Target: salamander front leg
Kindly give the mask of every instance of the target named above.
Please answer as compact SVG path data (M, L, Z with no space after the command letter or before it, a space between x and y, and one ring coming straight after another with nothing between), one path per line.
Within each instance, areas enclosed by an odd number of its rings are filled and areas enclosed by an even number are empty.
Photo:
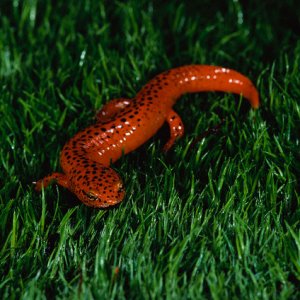
M69 188L69 181L68 177L64 174L60 173L53 173L47 176L42 179L38 180L37 182L33 182L34 185L35 183L35 190L37 191L41 191L43 186L45 188L49 185L53 183L54 183L58 184L66 188Z
M99 122L101 123L109 121L115 118L116 115L123 109L130 104L130 99L122 98L118 98L110 101L106 104L97 112L96 117L97 122Z
M165 152L167 152L173 145L175 143L176 139L181 138L184 134L184 127L182 121L180 117L174 110L170 110L170 111L167 116L166 120L170 127L170 137L167 143L164 145L163 150Z

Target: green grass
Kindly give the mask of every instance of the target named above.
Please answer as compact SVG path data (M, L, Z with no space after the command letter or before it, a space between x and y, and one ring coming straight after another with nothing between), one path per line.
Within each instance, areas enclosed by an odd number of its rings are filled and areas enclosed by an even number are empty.
M1 241L0 246L0 293L2 299L45 299L50 297L76 299L300 299L300 207L299 188L300 166L300 52L299 5L297 1L214 1L98 1L2 0L0 6L0 206ZM114 167L124 178L127 194L120 206L107 210L91 209L78 202L68 191L54 186L39 194L35 193L31 182L59 168L59 153L67 139L93 121L96 110L113 97L131 97L154 75L169 68L192 63L216 64L236 69L250 77L259 89L262 105L258 111L252 111L246 101L235 96L219 93L188 95L182 98L175 107L185 123L186 134L166 157L160 150L167 137L166 128L139 149L116 163ZM193 139L220 123L223 118L224 122L218 133L209 135L192 147Z

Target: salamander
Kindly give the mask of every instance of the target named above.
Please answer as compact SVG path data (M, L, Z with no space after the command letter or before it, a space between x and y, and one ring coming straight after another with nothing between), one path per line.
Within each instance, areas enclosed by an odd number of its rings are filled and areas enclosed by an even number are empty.
M60 163L63 173L55 172L35 182L35 189L39 191L54 182L66 188L72 192L85 204L92 207L103 208L114 205L122 201L125 195L125 190L122 180L116 171L111 168L111 164L124 155L136 149L148 140L167 122L170 128L170 138L162 149L167 152L177 139L183 136L184 128L181 118L172 108L179 97L184 94L207 91L217 91L234 93L242 96L248 100L254 109L259 108L259 98L258 91L250 80L239 72L224 67L205 65L187 65L166 71L158 75L151 80L131 99L123 98L114 99L107 103L96 115L96 122L78 133L65 144L60 155Z

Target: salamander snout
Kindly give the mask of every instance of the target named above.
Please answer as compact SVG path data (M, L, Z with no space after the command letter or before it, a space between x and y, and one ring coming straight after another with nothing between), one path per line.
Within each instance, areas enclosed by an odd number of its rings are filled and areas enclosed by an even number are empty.
M125 195L125 191L122 180L118 174L111 168L100 165L95 166L95 163L93 166L93 171L90 171L89 168L85 168L82 173L78 176L72 178L73 191L82 202L87 205L93 207L103 208L115 205L122 201Z

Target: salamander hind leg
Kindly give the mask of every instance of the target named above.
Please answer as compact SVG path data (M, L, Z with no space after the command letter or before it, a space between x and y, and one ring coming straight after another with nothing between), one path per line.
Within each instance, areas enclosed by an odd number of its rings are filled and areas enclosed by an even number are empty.
M130 104L130 99L122 98L118 98L110 101L106 104L97 112L96 117L97 122L99 122L101 123L109 121L115 118L116 115L123 109Z
M167 152L174 144L177 139L182 137L184 134L184 126L180 117L174 110L170 110L166 118L167 123L169 124L170 130L170 137L167 143L164 145L163 150L165 152Z
M69 188L69 181L68 177L64 174L60 173L53 173L35 182L32 183L35 184L35 190L37 191L41 191L43 186L45 189L47 186L52 184L53 183L59 184L60 185L66 188Z

